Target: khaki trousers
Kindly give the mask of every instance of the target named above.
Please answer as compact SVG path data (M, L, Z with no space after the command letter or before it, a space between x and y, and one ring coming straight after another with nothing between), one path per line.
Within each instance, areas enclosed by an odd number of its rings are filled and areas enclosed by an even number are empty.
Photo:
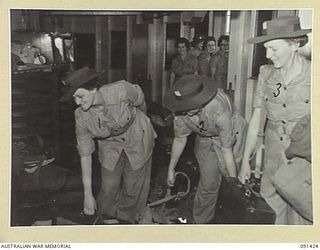
M98 198L98 208L101 213L134 223L134 222L138 220L146 205L150 186L150 181L152 157L139 169L133 170L126 153L123 150L113 171L111 171L102 167L101 174L101 189Z

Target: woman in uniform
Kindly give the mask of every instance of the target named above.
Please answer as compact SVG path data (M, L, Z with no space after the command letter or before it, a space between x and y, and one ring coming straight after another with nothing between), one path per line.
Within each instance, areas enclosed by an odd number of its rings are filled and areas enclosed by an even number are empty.
M221 85L217 87L224 89L224 91L227 91L227 80L228 68L229 48L229 36L227 35L223 35L219 37L218 41L219 51L212 56L209 62L210 74L211 78L215 79L215 80Z
M165 99L165 106L175 113L174 126L174 131L175 135L172 147L167 180L169 186L173 186L175 179L175 172L174 170L187 142L187 138L193 131L196 135L194 151L199 164L200 179L196 194L194 201L193 212L194 221L201 224L210 223L215 214L215 210L221 179L221 173L227 176L233 177L237 177L237 169L236 165L240 162L242 154L245 136L244 135L247 125L245 121L240 115L233 105L230 99L222 89L217 89L216 84L211 78L205 76L195 75L190 75L180 78L168 93Z
M261 184L261 192L264 198L276 213L276 224L310 224L310 222L301 217L277 192L271 181L272 177L276 172L278 168L286 159L284 154L290 143L290 135L293 128L300 119L306 115L310 114L310 105L311 71L310 62L298 54L298 49L306 44L308 40L307 33L312 31L301 29L299 18L294 16L284 16L263 23L263 35L249 39L249 43L259 44L262 43L266 50L266 56L273 64L261 66L253 103L254 109L250 122L243 160L239 177L240 181L244 183L250 176L250 170L249 159L255 147L257 141L260 121L261 118L264 124L267 121L265 132L265 157L263 173Z
M214 37L210 36L209 36L205 38L204 45L204 50L198 57L198 63L199 71L199 75L207 76L210 77L211 75L210 70L209 63L213 55L217 52L216 48L216 41Z
M146 205L150 184L151 158L156 135L149 119L146 115L146 107L143 93L140 87L123 80L101 86L98 74L86 67L70 73L64 83L69 87L60 100L65 102L72 97L79 107L75 110L75 121L77 145L81 160L82 178L84 189L84 214L93 215L97 207L101 214L133 223L138 221L139 217ZM98 143L98 154L101 165L101 189L97 199L97 203L92 191L92 154L95 150L94 138Z
M197 58L198 58L199 55L203 52L204 42L204 38L201 36L196 36L190 44L191 49L190 50L190 54Z
M197 74L198 72L198 62L196 58L192 55L189 52L190 45L188 40L182 37L177 40L175 45L178 50L178 55L175 56L172 61L171 66L170 83L170 87L181 77L185 75L192 74Z

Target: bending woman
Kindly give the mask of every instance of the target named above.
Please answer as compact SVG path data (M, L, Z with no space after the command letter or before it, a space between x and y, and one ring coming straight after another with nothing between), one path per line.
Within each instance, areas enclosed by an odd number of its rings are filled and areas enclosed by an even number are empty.
M123 80L101 86L98 78L98 74L86 67L74 72L64 81L69 88L60 100L65 101L73 97L75 102L79 106L75 112L77 146L81 159L82 177L84 189L84 214L93 215L97 206L100 213L114 217L133 223L137 221L146 204L149 191L151 167L151 158L156 135L149 119L146 115L146 107L143 93L140 87ZM95 150L94 137L98 142L98 156L102 167L101 174L101 189L96 203L94 195L93 197L91 176L92 172L92 154Z

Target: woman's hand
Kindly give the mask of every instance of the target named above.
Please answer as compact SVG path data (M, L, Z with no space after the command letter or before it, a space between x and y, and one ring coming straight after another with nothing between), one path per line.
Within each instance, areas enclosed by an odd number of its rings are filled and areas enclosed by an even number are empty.
M174 186L175 178L175 171L170 169L170 167L168 171L167 181L167 185L171 187Z
M89 215L94 215L96 209L97 209L95 197L94 199L93 195L85 195L84 200L84 208L83 210L84 214Z
M247 160L243 159L242 161L241 168L239 173L238 178L239 179L241 183L245 184L246 180L249 180L251 176L251 169L250 165L249 160Z

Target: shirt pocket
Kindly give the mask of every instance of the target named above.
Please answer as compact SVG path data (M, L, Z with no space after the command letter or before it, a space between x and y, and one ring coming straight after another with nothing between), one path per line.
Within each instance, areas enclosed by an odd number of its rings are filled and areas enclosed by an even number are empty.
M135 141L142 141L144 137L145 131L144 129L138 128L140 129L135 129L135 133L134 133L133 137Z
M131 134L133 140L137 142L141 142L143 139L145 135L145 130L143 126L141 126L141 122L140 124L139 119L136 119L132 125Z
M87 124L88 129L94 137L100 139L104 138L104 139L109 137L111 135L110 131L109 126L106 120L99 119L98 117L94 117L86 122Z
M264 96L264 100L266 103L267 104L271 102L272 103L281 103L281 95L284 93L282 93L284 86L283 88L283 83L280 82L268 81L266 83Z
M305 84L303 85L293 86L289 88L289 92L288 93L290 96L290 101L294 103L309 104L310 104L311 98L311 85L309 84Z

